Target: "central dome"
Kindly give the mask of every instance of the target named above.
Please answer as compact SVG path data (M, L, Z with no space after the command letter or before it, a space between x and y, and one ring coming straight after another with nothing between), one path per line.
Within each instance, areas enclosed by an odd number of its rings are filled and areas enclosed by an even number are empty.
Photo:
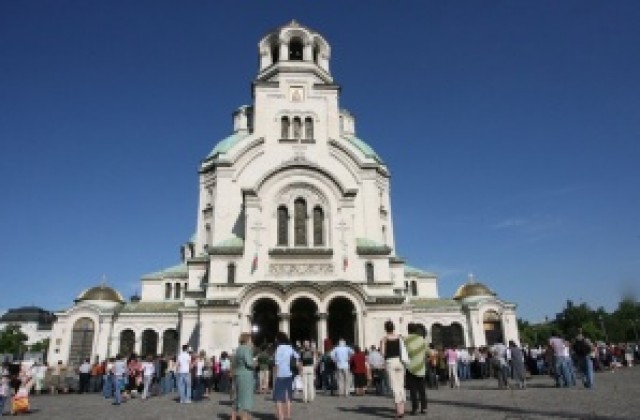
M124 303L123 297L114 289L105 285L100 285L85 290L76 298L76 302L87 301L102 301L109 302Z

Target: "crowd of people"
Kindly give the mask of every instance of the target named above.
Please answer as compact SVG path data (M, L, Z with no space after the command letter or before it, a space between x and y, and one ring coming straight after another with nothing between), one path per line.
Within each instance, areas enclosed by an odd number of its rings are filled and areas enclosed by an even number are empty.
M0 413L4 412L5 401L12 401L11 411L28 410L29 393L100 393L116 405L131 399L144 401L153 396L177 393L177 401L185 404L205 400L212 392L227 393L233 402L232 419L248 419L254 404L254 395L272 392L277 419L291 419L291 407L294 395L299 394L303 403L313 403L318 391L333 396L364 396L367 392L393 398L396 418L404 417L408 391L411 415L427 412L426 390L446 385L458 389L465 380L496 378L499 389L525 388L529 375L549 375L557 387L574 387L580 379L586 389L595 387L595 371L614 370L624 366L632 366L640 357L637 344L607 345L591 341L580 332L571 340L554 333L545 346L519 346L513 341L480 348L468 348L453 346L438 348L426 342L426 331L421 324L409 324L405 336L396 331L393 322L386 321L381 342L366 349L348 345L343 338L334 343L328 338L319 346L311 340L292 343L284 332L277 333L274 343L258 347L253 345L251 333L241 334L238 346L232 353L222 352L219 358L195 351L185 344L175 357L120 355L101 362L92 363L87 359L71 370L59 362L51 367L44 363L3 364L0 392ZM77 380L69 381L70 372Z

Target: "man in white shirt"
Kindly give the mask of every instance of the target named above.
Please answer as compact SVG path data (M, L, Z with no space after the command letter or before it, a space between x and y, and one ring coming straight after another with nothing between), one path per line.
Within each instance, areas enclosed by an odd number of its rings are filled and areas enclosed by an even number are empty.
M89 359L85 359L78 369L79 377L79 388L78 393L89 393L89 387L90 377L91 365Z
M335 347L331 353L332 358L336 364L337 370L336 372L338 385L338 396L349 396L349 384L348 380L349 376L349 361L354 352L351 348L347 347L344 339L340 339L338 346Z
M179 403L191 403L191 376L190 372L191 364L191 357L188 351L188 345L183 345L182 350L178 356L176 370L178 379Z

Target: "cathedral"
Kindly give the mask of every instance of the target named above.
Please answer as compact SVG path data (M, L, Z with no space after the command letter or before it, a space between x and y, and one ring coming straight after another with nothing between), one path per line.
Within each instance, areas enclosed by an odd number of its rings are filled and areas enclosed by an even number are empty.
M278 329L287 332L293 340L336 341L341 338L353 345L368 346L379 343L385 320L393 320L399 332L405 333L408 322L422 323L428 332L427 340L439 347L452 345L476 347L508 340L518 341L515 304L501 301L491 289L470 277L451 298L440 298L436 274L413 267L396 252L390 191L390 172L383 159L357 134L355 117L340 105L340 88L330 72L331 46L322 35L293 21L266 34L258 43L259 67L252 85L252 103L233 111L233 129L227 137L220 140L202 160L198 169L199 193L194 235L180 246L181 259L175 265L141 277L141 295L126 301L119 292L104 284L81 291L70 308L56 313L48 359L76 365L82 358L101 359L123 353L174 355L181 343L214 355L236 348L240 332L251 332L256 345L272 342Z

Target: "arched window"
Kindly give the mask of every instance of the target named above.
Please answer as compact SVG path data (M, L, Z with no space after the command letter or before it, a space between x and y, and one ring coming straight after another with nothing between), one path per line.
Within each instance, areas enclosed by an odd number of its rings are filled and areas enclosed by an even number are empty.
M290 122L288 117L284 115L281 119L281 138L284 139L289 139L290 126Z
M301 39L296 37L290 40L289 45L289 60L296 61L303 61L303 51L304 47Z
M128 357L134 352L135 340L135 335L134 331L130 329L125 329L120 334L119 353L124 357Z
M302 122L300 118L298 117L294 117L293 120L293 138L296 139L301 139L302 137Z
M313 233L314 237L313 241L315 246L322 246L324 243L323 231L324 225L324 214L322 209L318 206L313 209Z
M168 357L171 357L176 355L178 348L178 332L174 329L169 329L164 331L163 336L163 354Z
M304 123L305 129L305 139L313 139L314 137L314 133L313 120L311 117L307 117L306 119L305 117L305 125Z
M229 284L233 284L235 283L236 269L236 265L233 263L229 263L227 267L227 283Z
M157 354L158 346L158 333L151 329L147 329L142 332L141 353L141 357L154 356Z
M289 231L288 227L289 219L288 210L286 206L279 206L277 214L277 224L278 222L277 231L277 246L288 246L288 241Z
M278 62L279 60L279 46L278 42L273 42L271 45L271 51L272 63L274 64Z
M295 246L307 246L307 211L305 199L299 198L294 201L294 242Z
M411 284L411 295L413 296L417 296L418 294L417 283L414 279L414 281L411 281L410 286Z
M172 295L172 284L170 283L166 283L165 286L165 299L167 300L171 299Z
M366 279L367 283L374 283L375 280L374 275L374 267L373 263L369 262L365 263Z
M81 362L87 359L91 360L93 346L94 332L94 323L92 319L84 317L77 320L73 325L72 334L69 352L69 365L79 366Z
M443 328L441 324L436 323L432 325L431 332L431 341L435 348L439 349L443 349L444 345L443 340Z
M174 294L174 299L181 299L181 285L180 283L176 283L175 285Z
M318 64L319 50L319 46L318 44L314 44L313 51L313 59L316 64Z

